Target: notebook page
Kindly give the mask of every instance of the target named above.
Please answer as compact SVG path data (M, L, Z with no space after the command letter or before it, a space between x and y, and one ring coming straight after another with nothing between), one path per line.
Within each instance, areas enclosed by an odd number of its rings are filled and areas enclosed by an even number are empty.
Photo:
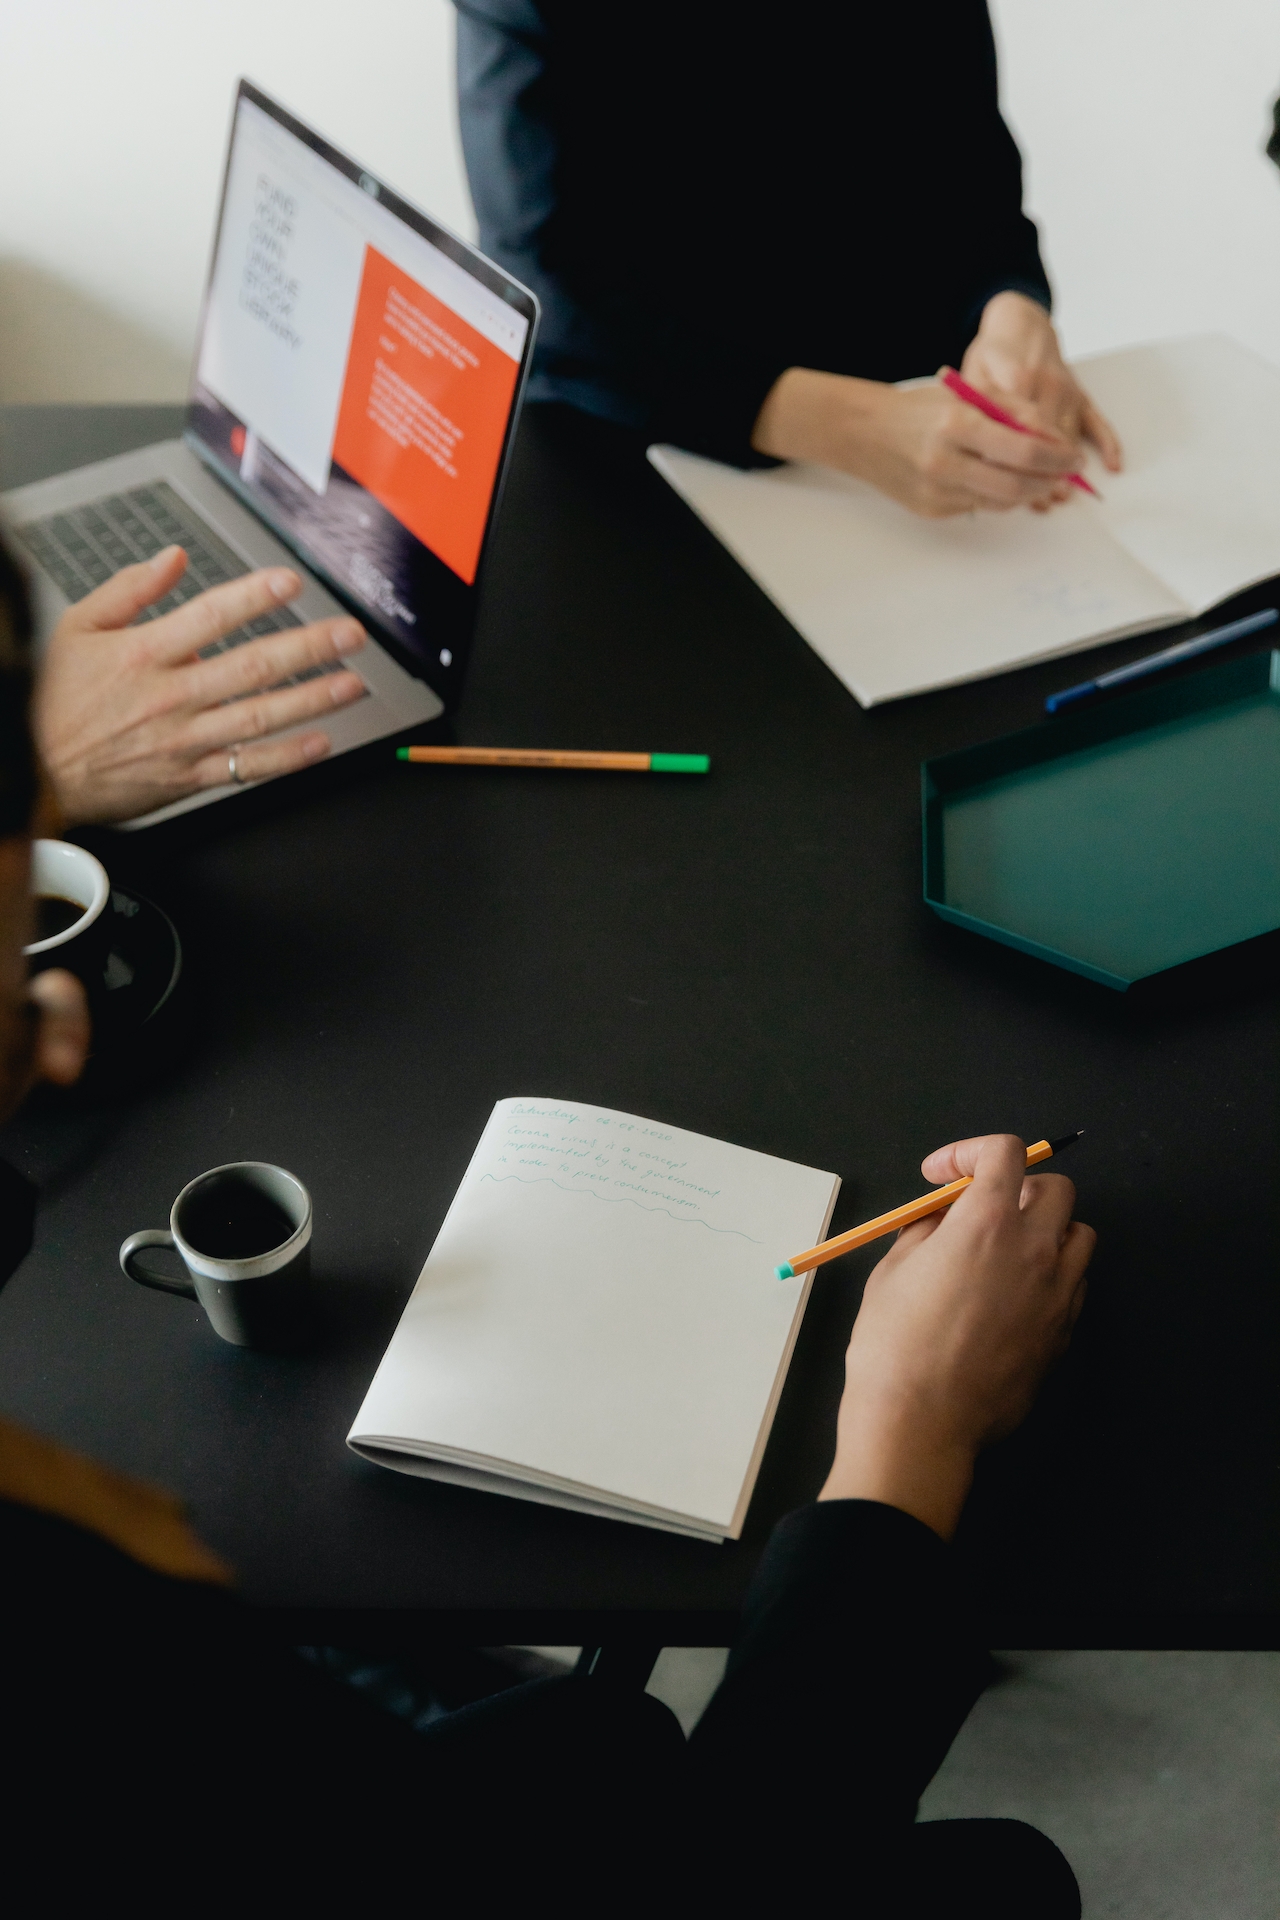
M801 1280L779 1283L773 1265L823 1234L839 1183L833 1176L645 1119L582 1103L519 1097L498 1102L350 1435L352 1445L406 1444L492 1469L507 1464L548 1480L691 1518L720 1532L730 1531L807 1295Z
M1124 444L1127 470L1118 477L1090 470L1105 495L1104 522L1131 555L1159 577L1197 613L1254 582L1280 572L1280 371L1225 336L1212 335L1133 348L1090 358L1077 365L1082 383L1116 426Z
M980 513L927 521L853 477L802 464L744 472L661 445L648 456L863 706L980 677L1091 644L1102 637L1184 618L1188 610L1173 591L1114 540L1096 504L1080 493L1048 515Z

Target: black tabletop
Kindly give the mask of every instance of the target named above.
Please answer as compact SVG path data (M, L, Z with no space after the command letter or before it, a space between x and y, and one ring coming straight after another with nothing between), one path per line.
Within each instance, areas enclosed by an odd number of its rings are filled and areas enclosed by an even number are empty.
M627 443L568 414L530 409L522 428L456 736L464 742L709 751L709 779L409 769L383 749L276 789L268 805L215 807L179 837L100 837L111 870L165 905L187 943L194 1017L190 1044L154 1085L94 1108L37 1110L9 1127L2 1149L46 1186L36 1250L0 1298L0 1409L184 1496L203 1534L238 1567L247 1593L325 1631L363 1616L485 1640L723 1640L772 1521L816 1492L830 1455L844 1344L873 1251L828 1268L817 1282L742 1542L719 1547L406 1478L352 1457L344 1437L495 1098L522 1093L599 1101L841 1173L836 1230L916 1194L922 1153L955 1135L1010 1128L1029 1138L1088 1128L1069 1168L1100 1243L1076 1344L1023 1431L985 1457L960 1537L998 1644L1280 1645L1280 1300L1275 1253L1276 1005L1266 970L1225 973L1144 1004L939 924L920 901L919 761L1038 720L1062 662L865 712ZM327 1341L308 1358L274 1358L224 1347L192 1305L129 1286L115 1259L127 1231L164 1224L175 1192L198 1170L240 1156L274 1160L298 1172L316 1199L315 1265L331 1306ZM174 431L171 409L29 409L4 414L3 484L10 485ZM1110 664L1151 648L1150 639L1106 651Z

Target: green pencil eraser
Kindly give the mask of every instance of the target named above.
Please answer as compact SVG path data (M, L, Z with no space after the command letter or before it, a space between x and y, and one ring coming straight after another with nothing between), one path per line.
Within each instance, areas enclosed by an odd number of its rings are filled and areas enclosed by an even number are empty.
M396 750L396 757L400 760L408 761L409 757L409 748L402 746Z
M677 773L708 773L710 764L708 755L701 754L660 753L655 752L650 755L650 771Z
M775 1273L779 1280L785 1280L795 1277L792 1266L788 1263L783 1263L775 1267Z

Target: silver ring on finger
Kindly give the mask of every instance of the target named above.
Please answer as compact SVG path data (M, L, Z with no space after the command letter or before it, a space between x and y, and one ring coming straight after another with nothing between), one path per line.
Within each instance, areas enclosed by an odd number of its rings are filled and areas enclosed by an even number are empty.
M238 769L238 751L232 751L228 756L228 772L230 781L237 785L247 784Z

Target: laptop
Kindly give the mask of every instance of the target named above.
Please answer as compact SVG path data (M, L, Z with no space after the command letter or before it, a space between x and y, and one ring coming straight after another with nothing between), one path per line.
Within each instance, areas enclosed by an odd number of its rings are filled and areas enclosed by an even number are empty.
M367 696L324 718L334 755L434 719L456 701L472 638L479 585L526 380L538 316L537 298L470 246L417 210L246 81L240 81L184 434L171 440L9 492L0 509L30 561L39 641L68 607L125 565L179 542L190 558L179 586L144 617L154 617L219 582L263 566L289 563L303 578L302 594L203 651L221 651L262 633L351 612L371 636L352 661L311 668L306 678L347 665L363 679ZM202 792L124 824L140 828L241 791L231 784Z

